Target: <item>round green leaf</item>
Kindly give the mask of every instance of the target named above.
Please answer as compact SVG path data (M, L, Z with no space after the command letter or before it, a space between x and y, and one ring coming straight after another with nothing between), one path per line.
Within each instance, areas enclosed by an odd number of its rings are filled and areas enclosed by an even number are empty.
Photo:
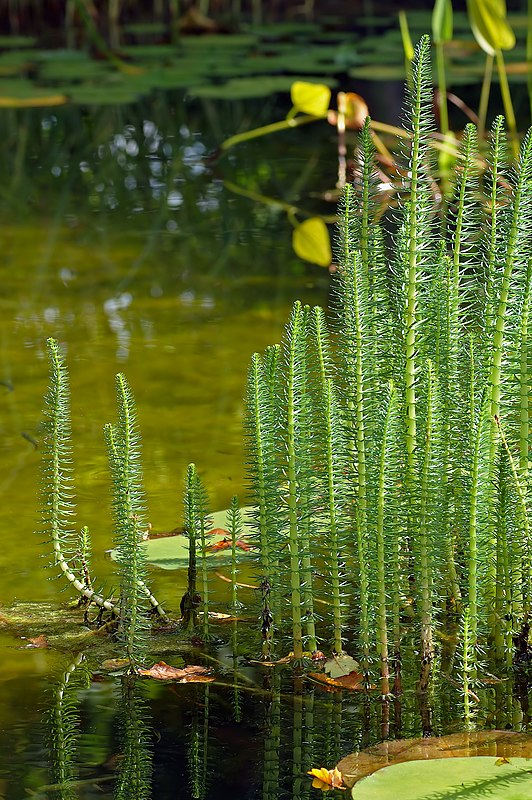
M479 797L485 800L528 800L532 795L532 763L530 759L516 757L508 759L489 756L469 757L447 758L402 763L383 768L355 784L352 790L353 800L426 800L430 797L452 799Z
M331 93L330 89L327 85L300 81L295 81L291 87L291 98L294 108L298 111L316 117L325 117L329 108Z
M327 227L321 218L317 217L313 217L306 220L300 224L294 229L292 242L295 253L301 258L312 263L327 267L332 263L332 255L329 235Z

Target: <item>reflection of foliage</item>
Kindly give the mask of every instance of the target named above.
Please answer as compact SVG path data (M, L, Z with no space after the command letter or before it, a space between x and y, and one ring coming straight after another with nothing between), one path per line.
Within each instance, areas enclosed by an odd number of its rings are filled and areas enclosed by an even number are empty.
M72 800L78 796L72 784L76 777L75 763L80 734L79 699L80 690L87 687L89 680L89 676L83 654L79 654L64 672L60 683L54 691L53 705L49 713L49 734L52 778L57 787L56 792L60 800Z
M141 692L139 680L133 676L123 676L121 684L121 693L119 710L121 729L122 757L114 795L116 800L147 800L151 795L152 757L151 753L150 732L147 719L147 709Z
M209 730L209 711L210 689L209 685L205 685L202 689L198 688L199 699L194 703L192 717L188 754L188 765L191 793L194 800L204 800L207 792Z

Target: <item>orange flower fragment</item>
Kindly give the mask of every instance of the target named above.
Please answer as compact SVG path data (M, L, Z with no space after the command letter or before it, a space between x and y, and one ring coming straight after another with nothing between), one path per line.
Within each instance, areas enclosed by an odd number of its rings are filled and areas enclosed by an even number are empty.
M139 674L157 680L170 681L176 681L181 683L196 682L211 682L215 680L214 676L209 675L209 670L201 666L190 665L183 668L177 668L167 664L163 661L155 664L148 669L143 669L139 670Z
M336 766L333 770L327 770L326 768L314 769L310 770L307 774L313 776L312 787L317 788L324 792L333 789L345 790L346 788L343 784L342 775Z

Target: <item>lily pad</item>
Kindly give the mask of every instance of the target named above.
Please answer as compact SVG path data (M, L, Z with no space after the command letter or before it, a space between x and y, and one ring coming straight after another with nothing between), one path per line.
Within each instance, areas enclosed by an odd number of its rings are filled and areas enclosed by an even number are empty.
M337 765L343 776L345 785L351 787L363 778L377 771L399 763L425 761L429 759L444 759L453 758L453 764L459 758L477 756L491 756L495 758L532 758L532 735L510 731L490 730L488 731L470 731L438 737L391 740L382 742L345 757ZM532 761L528 762L532 770Z
M378 81L385 81L404 80L405 76L404 66L391 64L383 65L376 64L356 67L349 70L349 76L356 79Z
M0 48L14 50L16 49L34 47L37 43L37 39L31 36L17 35L4 35L0 37Z
M147 563L168 570L186 568L188 564L188 539L183 533L151 539L145 543ZM226 529L227 525L227 511L223 510L210 515L212 533L208 536L208 546L207 559L216 568L231 563L231 548L229 544L230 538ZM246 544L246 538L252 531L246 519L252 507L245 507L241 509L243 523L239 539L240 543L237 549L237 557L239 561L249 557L249 550ZM110 557L115 558L115 550Z
M214 34L207 36L189 36L183 37L180 41L180 47L186 50L197 49L201 50L203 49L211 52L218 49L228 49L245 50L255 45L257 40L255 35L249 34L226 35L222 34Z
M447 763L440 759L417 762L402 763L380 770L356 784L352 791L352 797L356 800L425 800L431 798L453 799L480 797L492 800L528 800L532 795L532 764L529 759L521 758L504 759L485 756L469 758L465 757L453 759L452 768Z
M113 105L122 105L135 103L143 92L134 90L124 86L86 86L80 85L68 90L70 101L77 105L98 105L102 106Z
M108 62L96 61L89 58L84 59L49 61L43 65L38 76L44 81L55 81L68 82L100 80L111 73L113 69Z
M135 60L152 60L161 61L167 58L171 58L177 54L177 48L173 45L164 45L158 44L150 45L129 45L121 47L121 53Z

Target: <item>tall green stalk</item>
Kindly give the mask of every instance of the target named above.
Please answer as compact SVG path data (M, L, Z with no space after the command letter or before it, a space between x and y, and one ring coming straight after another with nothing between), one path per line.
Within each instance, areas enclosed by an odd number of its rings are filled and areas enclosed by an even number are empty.
M345 475L347 464L346 453L339 445L342 435L340 409L332 380L333 371L324 312L321 308L315 307L312 316L312 332L317 359L317 416L314 429L322 459L318 462L323 480L323 521L324 531L320 530L320 538L326 539L326 545L321 549L330 579L331 601L333 617L332 628L333 652L340 654L343 650L342 643L346 611L346 592L345 555L348 550L346 516L347 512Z
M42 487L44 528L50 538L54 556L54 566L58 566L69 583L84 600L93 603L103 610L116 614L118 610L115 604L97 593L93 588L88 586L84 578L80 580L71 564L72 560L88 546L83 544L86 535L78 538L72 525L75 509L73 487L73 478L70 409L70 392L67 367L60 347L57 341L51 338L46 341L50 365L50 375L48 391L45 397L45 430L42 468L43 476Z
M144 588L146 584L146 567L145 552L142 546L143 534L146 529L144 493L142 483L140 433L138 428L134 398L123 373L116 376L116 392L118 411L118 422L114 425L106 425L105 431L112 481L117 560L120 568L120 600L119 637L132 669L136 669L143 661L146 654L148 628L148 612L149 606Z
M288 333L283 351L286 380L286 471L288 516L289 582L291 605L293 649L295 660L303 659L303 646L301 574L301 559L299 487L300 465L298 461L298 433L299 415L301 411L300 382L301 382L300 365L303 331L302 308L300 303L295 303L287 329Z
M208 541L206 537L209 528L207 492L194 464L189 464L187 470L184 500L184 522L185 532L189 541L188 589L181 601L182 619L185 630L192 631L197 621L197 609L201 605L202 612L201 635L204 641L209 641L211 637L209 619L209 579L207 559L207 553ZM201 593L196 592L197 564L199 560Z
M256 537L260 562L260 571L263 590L262 626L263 642L263 657L270 658L276 629L281 625L280 605L279 566L279 487L280 479L275 455L276 431L275 408L275 389L278 349L270 349L263 360L257 352L252 357L248 373L246 400L246 442L248 453L250 487L255 507L252 523L257 532Z

